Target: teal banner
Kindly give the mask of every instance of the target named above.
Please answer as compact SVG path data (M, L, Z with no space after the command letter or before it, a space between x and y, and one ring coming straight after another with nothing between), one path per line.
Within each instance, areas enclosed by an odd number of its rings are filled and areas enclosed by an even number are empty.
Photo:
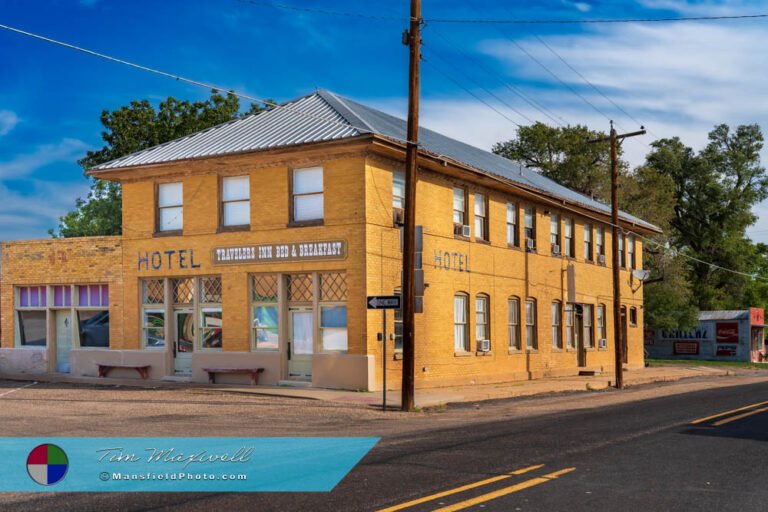
M40 491L61 492L330 492L378 442L379 438L328 438L306 437L282 438L169 438L60 438L0 438L0 455L4 461L0 468L0 492Z

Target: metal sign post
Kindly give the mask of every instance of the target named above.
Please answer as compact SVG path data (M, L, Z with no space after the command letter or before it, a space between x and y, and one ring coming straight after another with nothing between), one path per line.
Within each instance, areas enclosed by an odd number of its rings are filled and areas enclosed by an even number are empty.
M387 333L387 309L401 309L401 296L397 295L391 296L369 296L366 301L367 305L367 309L379 309L383 310L383 326L381 334L382 349L383 389L382 410L386 412L386 363L387 357L386 353Z

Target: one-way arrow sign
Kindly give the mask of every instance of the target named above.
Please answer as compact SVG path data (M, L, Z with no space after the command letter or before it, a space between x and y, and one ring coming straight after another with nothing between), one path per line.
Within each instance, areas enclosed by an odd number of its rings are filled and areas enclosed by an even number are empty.
M397 294L392 296L367 296L367 305L368 309L400 309L401 305L401 298Z

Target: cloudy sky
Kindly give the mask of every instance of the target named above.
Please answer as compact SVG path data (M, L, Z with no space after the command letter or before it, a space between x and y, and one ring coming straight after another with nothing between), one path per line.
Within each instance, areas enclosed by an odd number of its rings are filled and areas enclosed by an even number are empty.
M552 124L584 124L604 131L612 118L621 130L634 130L645 124L650 134L625 142L625 155L634 166L642 162L652 140L677 135L695 149L702 148L713 125L755 123L768 128L768 59L763 48L768 19L695 22L593 24L513 24L443 23L447 19L575 20L759 14L768 13L768 1L680 1L676 0L499 2L495 0L424 0L423 15L426 19L422 87L422 125L483 148L513 137L517 127L538 120ZM407 50L400 41L408 11L408 0L333 1L279 0L282 5L365 14L371 17L339 16L276 8L267 2L236 0L111 1L105 0L2 0L1 23L258 97L285 101L323 87L402 116L406 109ZM144 97L156 103L168 96L194 100L208 97L205 90L0 30L0 240L42 238L89 188L75 160L101 146L99 114ZM768 203L755 209L760 219L750 232L753 239L768 242Z

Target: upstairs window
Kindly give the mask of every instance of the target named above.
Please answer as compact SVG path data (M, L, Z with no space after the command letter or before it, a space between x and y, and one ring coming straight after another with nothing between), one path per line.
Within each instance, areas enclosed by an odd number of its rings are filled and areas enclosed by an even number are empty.
M527 247L533 250L537 249L536 248L536 233L535 212L534 208L530 207L526 207L524 211L524 233Z
M593 261L593 253L592 232L592 228L590 224L584 223L584 259L587 261Z
M183 185L180 181L173 183L162 183L158 185L158 195L157 230L160 232L181 231L183 228Z
M394 172L393 175L392 200L393 209L394 208L404 209L405 201L405 177L403 172Z
M625 249L625 238L623 233L619 232L618 235L618 259L619 257L618 265L622 268L626 268Z
M489 240L488 233L487 196L480 194L475 194L474 209L475 235L476 239L487 241Z
M453 188L453 220L454 224L465 225L466 223L466 193L465 189L458 187Z
M574 223L572 218L564 218L565 226L565 245L564 252L566 256L571 258L575 258L575 252L574 229Z
M297 169L293 170L292 183L292 222L322 221L324 217L323 171L320 166L315 168Z
M635 239L633 235L630 235L627 240L627 250L630 268L634 271L637 267L636 266L635 243Z
M605 261L604 231L605 228L598 226L595 233L596 243L595 253L598 260L602 260L603 265Z
M518 223L517 204L509 202L507 205L506 219L507 231L507 242L509 246L519 247Z
M226 177L222 179L222 225L227 227L234 226L246 226L250 225L250 181L248 176L240 176L236 177Z
M557 255L561 254L561 238L560 223L560 219L559 215L555 214L551 214L550 221L550 232L551 252L553 255Z

